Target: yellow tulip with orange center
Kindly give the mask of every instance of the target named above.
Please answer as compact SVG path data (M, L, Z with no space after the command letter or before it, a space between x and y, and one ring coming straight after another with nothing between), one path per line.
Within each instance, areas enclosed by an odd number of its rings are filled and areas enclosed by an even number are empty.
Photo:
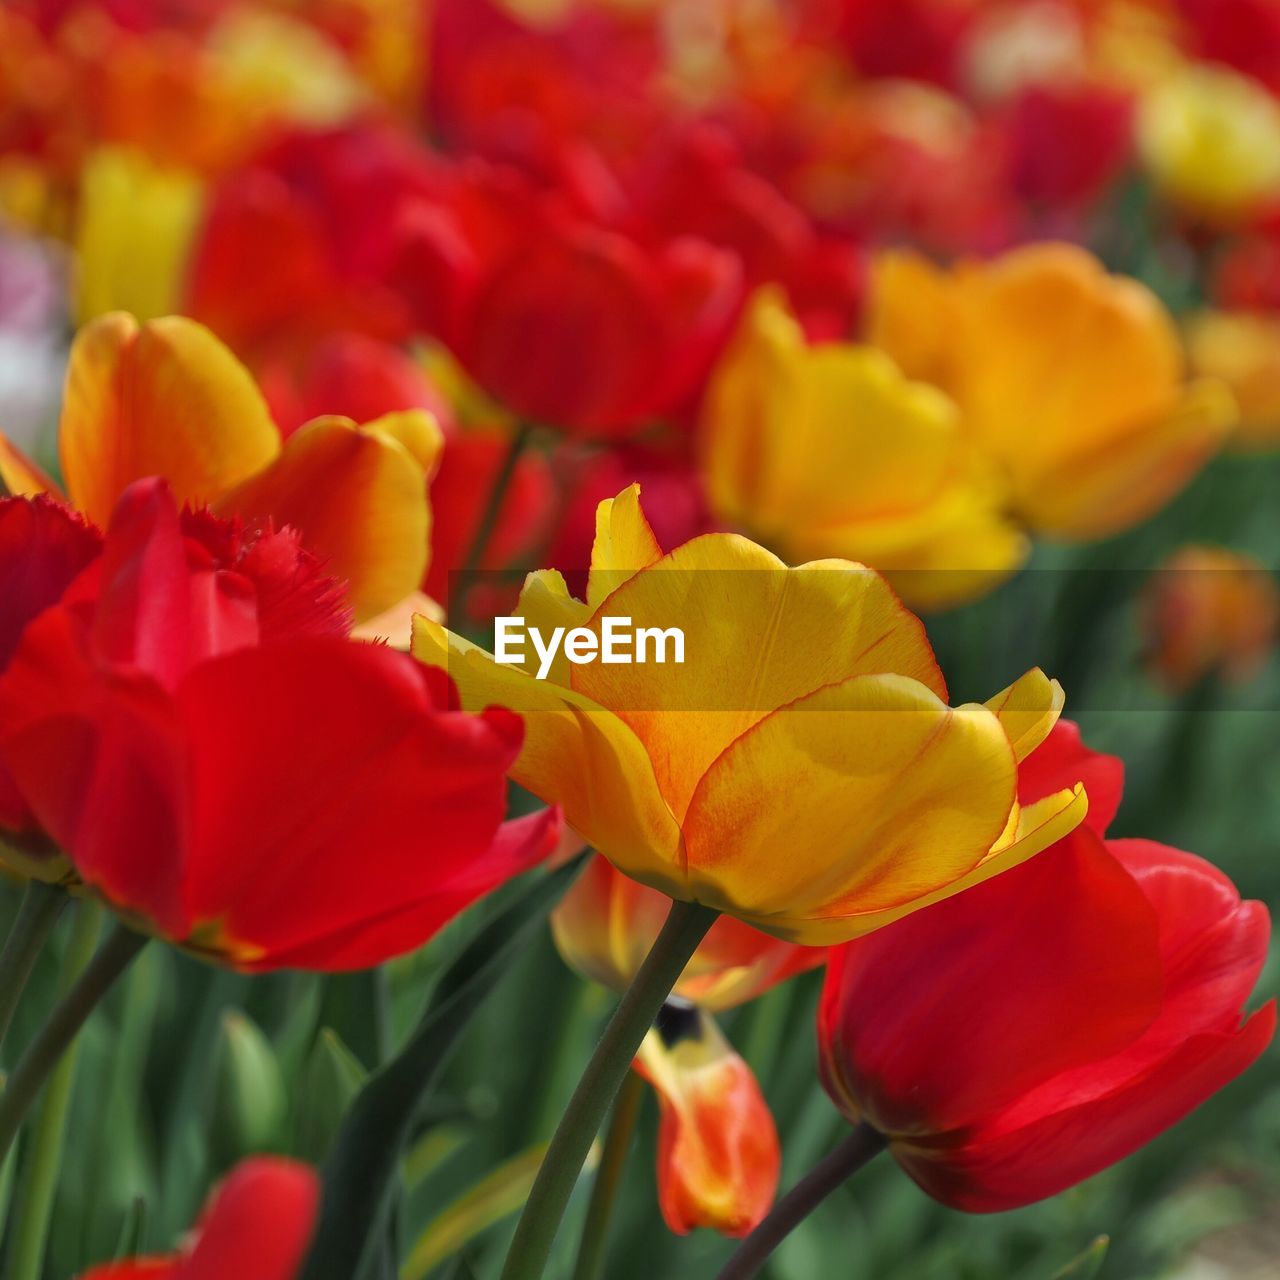
M957 404L934 386L908 380L888 355L868 345L831 342L811 346L779 293L763 289L755 298L709 386L701 426L702 462L710 503L722 521L748 531L793 561L832 555L863 560L887 574L896 589L915 606L940 607L980 596L1018 567L1028 554L1025 534L1003 514L1001 478L968 441Z
M958 406L966 436L1003 476L1009 513L1036 533L1070 540L1106 537L1148 517L1182 488L1222 443L1235 423L1235 406L1227 387L1213 379L1190 379L1175 323L1153 293L1136 280L1110 275L1088 251L1064 244L1048 243L1019 248L986 263L961 263L948 272L907 251L884 254L874 268L868 339L895 359L907 376L926 380L946 392Z
M437 464L442 439L435 420L422 411L395 412L363 425L338 417L317 418L283 440L250 373L209 330L185 317L165 317L140 326L130 315L116 312L100 317L78 332L71 353L58 440L66 500L100 526L105 525L120 494L136 479L163 476L179 502L256 522L297 528L306 547L326 561L329 573L350 583L350 602L359 621L380 615L418 590L427 564L430 524L427 486ZM61 493L52 480L0 435L0 475L11 494Z
M706 534L664 555L644 517L635 486L600 505L586 600L573 599L559 573L542 571L528 578L515 613L546 636L557 626L600 632L605 617L630 618L634 627L682 629L684 663L572 664L561 653L545 679L537 679L537 660L510 666L423 617L415 620L414 656L449 671L467 708L501 703L523 715L527 739L511 775L531 792L561 805L568 823L626 874L678 900L697 902L791 941L827 945L859 936L1025 860L1079 823L1087 803L1080 788L1020 810L1015 798L1017 765L1047 734L1062 706L1062 690L1036 669L986 705L948 706L946 688L920 621L905 608L881 576L859 564L831 559L790 568L765 549L735 534Z

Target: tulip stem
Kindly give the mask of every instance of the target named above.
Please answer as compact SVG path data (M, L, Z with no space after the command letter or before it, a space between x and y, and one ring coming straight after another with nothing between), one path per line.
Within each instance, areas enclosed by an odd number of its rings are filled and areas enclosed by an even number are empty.
M658 937L606 1027L555 1132L521 1215L502 1273L502 1280L537 1280L543 1274L559 1226L592 1143L627 1074L639 1046L681 973L719 913L697 903L674 902Z
M635 1070L630 1070L618 1094L606 1136L600 1163L595 1175L584 1229L580 1240L573 1280L598 1280L605 1257L609 1226L618 1188L630 1148L645 1088L644 1081Z
M0 1096L0 1163L5 1158L27 1113L47 1079L85 1022L112 985L148 941L148 937L118 924L65 996L55 1008L10 1075Z
M2 1047L22 995L41 952L68 899L68 895L60 888L31 879L27 884L17 917L0 956L0 1047Z
M752 1280L784 1239L826 1198L888 1145L884 1136L865 1122L860 1122L842 1142L818 1162L800 1182L778 1202L770 1213L742 1243L717 1276L717 1280Z
M10 1280L38 1280L43 1273L51 1217L63 1155L77 1062L76 1045L72 1045L50 1076L37 1116L29 1145L24 1151L23 1184L10 1256ZM65 994L90 961L102 924L102 907L93 901L82 901L76 905L74 926L59 980L59 994Z
M449 593L461 607L483 562L484 555L491 541L500 517L503 505L520 459L527 447L533 432L531 424L522 421L516 428L501 461L457 581L457 591ZM451 607L448 612L453 615L455 610Z

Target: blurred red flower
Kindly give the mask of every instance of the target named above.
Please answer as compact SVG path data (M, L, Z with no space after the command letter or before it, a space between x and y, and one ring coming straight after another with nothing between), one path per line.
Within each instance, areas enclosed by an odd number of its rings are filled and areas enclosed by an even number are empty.
M116 509L102 552L56 604L27 626L0 685L0 756L25 804L83 881L129 918L178 944L236 967L342 969L372 965L419 945L470 902L527 868L553 844L559 822L553 810L505 824L505 770L521 748L522 723L505 709L462 714L448 680L396 652L346 639L350 618L338 586L287 530L246 541L236 527L203 514L182 517L162 481L140 481L126 491Z
M895 1158L921 1187L945 1204L976 1213L1010 1209L1056 1194L1128 1155L1169 1127L1244 1070L1261 1054L1275 1031L1275 1002L1241 1021L1241 1012L1266 958L1270 922L1261 902L1243 902L1227 877L1194 855L1142 840L1105 840L1087 824L1027 864L833 952L818 1018L822 1073L828 1092L850 1120L864 1120L887 1137ZM1050 775L1064 740L1060 734L1047 741Z
M311 1167L278 1157L256 1157L242 1162L215 1191L191 1239L180 1253L164 1257L142 1258L96 1267L82 1276L82 1280L232 1280L295 1280L309 1244L320 1202L320 1181Z

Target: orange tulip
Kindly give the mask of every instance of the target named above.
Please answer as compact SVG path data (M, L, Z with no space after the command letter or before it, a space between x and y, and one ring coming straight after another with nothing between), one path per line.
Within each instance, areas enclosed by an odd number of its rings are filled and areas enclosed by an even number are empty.
M1144 520L1177 493L1219 447L1235 423L1235 408L1226 386L1211 379L1188 381L1184 356L1173 321L1152 292L1134 280L1109 275L1088 251L1062 244L1038 244L1014 250L986 264L966 263L946 272L907 252L882 255L873 276L869 339L893 356L907 376L935 384L957 402L968 437L1003 473L1009 511L1036 532L1070 540L1104 537Z
M1266 567L1252 557L1226 549L1206 546L1185 546L1168 559L1149 584L1144 603L1143 618L1149 669L1158 680L1175 690L1184 691L1215 670L1231 681L1242 682L1256 675L1274 649L1280 636L1280 587Z
M419 587L427 565L430 525L427 487L438 461L442 439L434 419L422 410L389 414L363 425L340 417L317 418L283 441L250 374L209 330L188 318L168 317L140 325L125 313L110 313L82 328L73 343L59 434L61 466L69 503L103 526L121 493L137 478L163 476L179 502L299 530L308 549L326 561L330 573L349 582L351 602L359 621L384 612ZM15 496L58 491L52 481L0 436L0 476Z

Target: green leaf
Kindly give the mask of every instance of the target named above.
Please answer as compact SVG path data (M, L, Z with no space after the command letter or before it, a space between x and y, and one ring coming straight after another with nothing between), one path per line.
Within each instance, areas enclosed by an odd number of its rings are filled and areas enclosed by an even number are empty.
M487 1229L515 1212L526 1200L548 1144L539 1143L518 1154L489 1173L435 1218L422 1233L401 1270L401 1280L423 1280L431 1270L456 1253Z
M426 1010L405 1046L370 1078L349 1109L324 1170L324 1211L300 1280L350 1280L361 1275L368 1245L378 1236L386 1220L390 1196L410 1126L470 1018L518 958L577 873L576 862L538 878L506 908L488 922L441 976Z
M279 1149L287 1115L287 1095L279 1066L269 1041L253 1021L240 1011L232 1010L224 1014L218 1050L218 1067L215 1081L212 1138L215 1157L225 1168L249 1153Z
M1110 1237L1101 1234L1082 1252L1070 1261L1061 1269L1054 1273L1050 1280L1091 1280L1098 1275L1107 1254L1110 1244Z
M326 1157L338 1132L345 1112L367 1079L367 1071L334 1029L325 1027L317 1038L299 1079L295 1116L293 1151L299 1158L318 1165Z

